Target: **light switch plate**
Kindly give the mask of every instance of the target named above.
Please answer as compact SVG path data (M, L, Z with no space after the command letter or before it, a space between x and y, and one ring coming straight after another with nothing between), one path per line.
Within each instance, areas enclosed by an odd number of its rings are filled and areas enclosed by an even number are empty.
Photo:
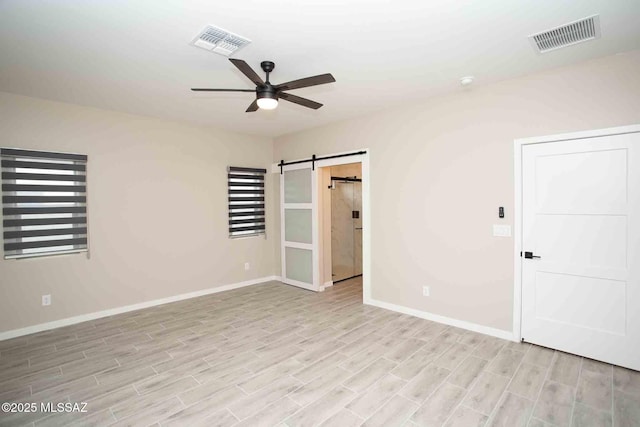
M493 226L493 236L500 237L511 237L511 225L495 224Z

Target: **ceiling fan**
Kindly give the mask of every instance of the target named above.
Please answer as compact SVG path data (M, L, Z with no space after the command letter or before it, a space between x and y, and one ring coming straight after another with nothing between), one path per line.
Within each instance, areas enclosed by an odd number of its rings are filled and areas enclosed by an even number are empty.
M276 85L271 84L269 80L269 75L275 67L274 62L268 61L264 61L260 64L262 69L266 74L265 82L244 60L234 59L228 59L246 76L257 86L254 90L248 89L223 89L201 88L192 88L191 91L228 92L252 92L256 93L256 98L247 109L246 112L255 112L258 108L268 110L275 109L278 104L278 99L283 99L287 101L301 105L308 108L317 109L324 105L314 101L284 92L285 91L318 85L335 82L334 77L329 73L296 80Z

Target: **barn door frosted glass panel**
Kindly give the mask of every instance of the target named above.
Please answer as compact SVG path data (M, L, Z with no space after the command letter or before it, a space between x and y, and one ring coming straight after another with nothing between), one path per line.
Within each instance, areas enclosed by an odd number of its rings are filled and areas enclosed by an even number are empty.
M285 203L312 203L312 194L311 177L312 171L309 167L308 169L303 169L287 171L284 172L284 183Z
M313 198L314 172L310 167L301 167L283 171L282 182L282 211L283 245L283 282L312 290L317 290L317 283L315 283L314 266L314 210Z
M286 274L287 278L300 282L312 284L313 282L313 272L312 251L304 249L289 247L285 247L286 265Z
M285 209L285 241L312 244L312 209Z

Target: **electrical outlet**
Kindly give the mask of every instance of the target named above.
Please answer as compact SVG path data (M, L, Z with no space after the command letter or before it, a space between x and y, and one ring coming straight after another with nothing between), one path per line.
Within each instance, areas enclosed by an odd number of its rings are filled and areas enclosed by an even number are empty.
M430 290L429 286L423 286L423 296L428 297L430 296Z
M51 304L51 295L49 294L47 295L42 295L42 306L50 306Z
M244 267L245 271L251 270L250 269L250 264L249 262L245 262L244 265Z

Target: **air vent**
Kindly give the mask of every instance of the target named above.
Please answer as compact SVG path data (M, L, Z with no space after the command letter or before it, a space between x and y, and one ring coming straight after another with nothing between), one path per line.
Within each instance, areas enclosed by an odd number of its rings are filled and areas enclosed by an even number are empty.
M538 53L544 53L583 42L600 38L600 31L599 16L596 15L529 36L532 45Z
M227 31L221 28L213 26L206 26L192 42L191 44L209 51L220 54L225 56L229 56L238 50L250 43L251 41L245 38Z

